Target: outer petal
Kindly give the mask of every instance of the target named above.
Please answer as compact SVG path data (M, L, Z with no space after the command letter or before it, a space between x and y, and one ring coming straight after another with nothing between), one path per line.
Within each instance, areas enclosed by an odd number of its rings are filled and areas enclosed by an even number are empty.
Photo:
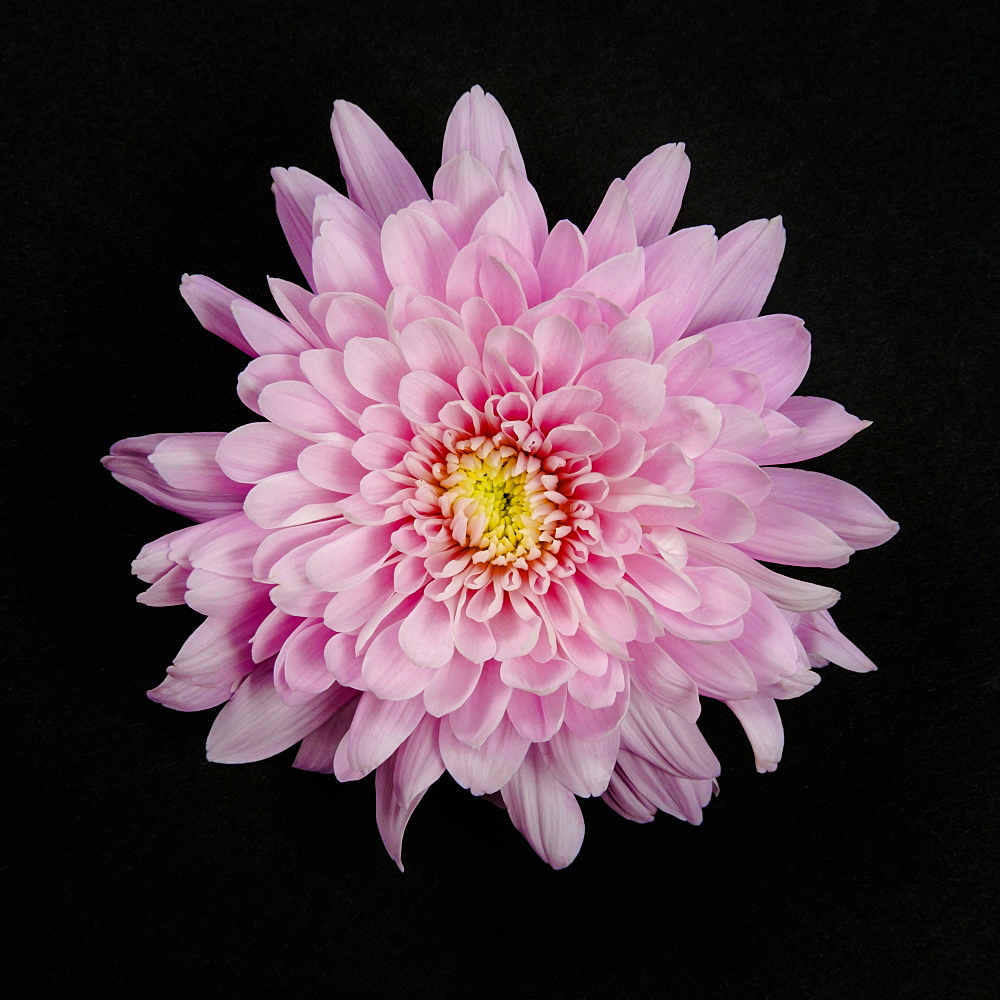
M271 666L261 666L244 681L216 719L207 740L207 755L209 760L221 763L246 763L272 756L291 746L325 722L335 711L353 697L355 693L336 684L310 701L294 706L285 705L278 697L273 684Z
M495 175L498 170L501 155L505 149L510 149L512 162L521 173L525 173L524 163L519 150L513 128L497 100L477 85L459 99L449 117L445 132L442 157L443 164L466 149Z
M677 217L690 172L690 162L681 143L661 146L636 164L625 178L633 214L638 242L646 247L668 235Z
M540 750L536 745L532 745L521 767L510 781L500 790L513 823L540 856L555 869L565 868L573 861L582 845L584 833L584 822L576 797L556 779L545 763Z
M716 259L700 306L688 328L688 333L693 334L722 323L758 316L771 287L784 251L785 233L779 217L771 220L754 220L728 233L720 239Z
M427 198L427 194L415 172L400 152L373 120L357 106L345 101L336 101L334 107L331 129L350 197L380 224L390 215L415 201Z

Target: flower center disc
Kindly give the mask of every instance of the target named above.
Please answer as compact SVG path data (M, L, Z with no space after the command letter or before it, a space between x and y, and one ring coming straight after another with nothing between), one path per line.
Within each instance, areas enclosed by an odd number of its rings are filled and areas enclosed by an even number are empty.
M458 544L478 551L473 556L473 562L500 565L518 564L523 568L551 547L556 538L556 530L566 516L553 501L565 499L554 491L558 484L557 477L545 473L539 459L512 446L496 443L494 439L475 438L456 444L436 471L441 490L440 501L441 511L450 521L450 534Z

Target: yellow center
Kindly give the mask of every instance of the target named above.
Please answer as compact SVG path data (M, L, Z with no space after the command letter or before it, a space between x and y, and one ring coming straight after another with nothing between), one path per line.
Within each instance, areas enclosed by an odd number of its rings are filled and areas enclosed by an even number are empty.
M441 511L450 518L451 536L461 545L480 550L473 555L473 561L501 565L516 564L537 558L553 539L553 531L564 518L546 495L552 484L546 482L550 477L543 473L538 459L509 446L498 446L489 439L474 439L460 444L437 471L442 493L440 497Z

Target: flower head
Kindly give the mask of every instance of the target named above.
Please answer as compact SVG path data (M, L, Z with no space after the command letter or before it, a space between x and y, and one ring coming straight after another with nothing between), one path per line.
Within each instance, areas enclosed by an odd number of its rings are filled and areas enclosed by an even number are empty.
M449 119L431 197L397 148L359 108L338 101L331 123L349 198L301 169L273 171L279 220L310 287L271 280L280 319L202 275L183 279L182 294L204 326L254 357L238 382L240 397L259 418L231 432L151 435L118 442L105 462L119 482L196 522L144 547L133 569L150 587L139 599L152 606L185 603L206 616L149 697L181 711L224 706L207 739L210 760L255 761L302 742L294 764L351 781L376 771L376 817L386 848L399 863L405 825L427 788L446 771L476 795L499 793L515 825L555 868L571 863L583 839L579 797L597 795L628 819L646 823L659 809L697 824L720 768L697 726L701 696L723 700L743 723L761 771L775 768L783 747L777 701L802 695L819 681L813 668L832 661L861 672L874 665L838 631L828 612L837 592L781 575L757 562L832 567L894 535L897 525L854 486L787 465L829 451L867 425L830 400L792 395L809 365L810 338L800 319L760 314L784 248L781 220L750 222L720 238L707 225L671 233L690 168L682 145L661 146L611 187L585 233L566 220L549 229L508 121L496 100L477 87L460 99Z

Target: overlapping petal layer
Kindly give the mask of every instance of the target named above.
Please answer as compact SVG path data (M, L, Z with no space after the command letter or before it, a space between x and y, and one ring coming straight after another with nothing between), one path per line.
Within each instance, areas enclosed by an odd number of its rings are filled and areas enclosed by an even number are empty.
M208 758L228 763L261 759L302 741L295 765L353 781L375 770L378 827L398 864L405 825L424 793L445 771L476 795L498 794L533 849L556 868L572 862L584 835L578 797L601 795L616 812L643 823L662 810L696 824L716 785L719 764L697 727L701 696L725 701L746 730L759 770L774 770L783 749L777 701L801 695L819 681L814 668L834 660L852 671L874 667L837 629L828 612L837 592L781 575L757 561L832 568L892 536L897 526L859 490L826 476L784 466L834 449L866 425L831 401L793 395L809 365L810 338L801 319L760 313L783 252L781 220L749 222L718 240L710 226L671 232L690 168L682 145L662 146L611 186L585 233L564 220L550 230L506 117L495 99L476 87L458 102L446 127L443 160L429 194L400 152L360 108L337 102L332 125L349 198L301 169L273 171L279 219L310 288L272 280L277 317L202 276L185 277L181 292L204 326L254 357L238 382L240 397L259 418L227 434L153 435L119 442L105 461L115 477L151 500L199 522L147 545L134 564L150 605L186 603L206 616L150 697L182 711L224 705L208 738Z

